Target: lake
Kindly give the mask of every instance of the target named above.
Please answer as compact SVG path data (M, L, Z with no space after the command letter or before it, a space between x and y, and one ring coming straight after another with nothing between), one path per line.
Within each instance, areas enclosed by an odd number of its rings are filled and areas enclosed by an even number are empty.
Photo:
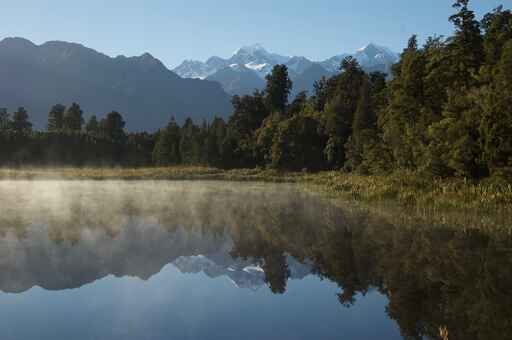
M397 224L383 214L378 215L337 203L289 184L263 184L187 181L0 181L0 340L61 339L308 339L512 339L512 237L510 232L433 225L422 221Z

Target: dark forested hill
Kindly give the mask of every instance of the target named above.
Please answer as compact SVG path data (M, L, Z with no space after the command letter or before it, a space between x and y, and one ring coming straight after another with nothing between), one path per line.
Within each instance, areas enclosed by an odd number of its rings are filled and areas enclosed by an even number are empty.
M0 106L14 109L19 106L23 106L28 110L31 120L37 128L45 127L49 108L58 102L67 105L73 102L79 102L87 116L92 113L102 116L107 112L115 110L123 113L130 130L154 130L166 124L173 114L179 122L186 116L199 120L217 115L226 116L230 110L230 97L226 94L218 83L196 79L183 79L168 69L157 59L147 53L137 57L128 57L120 56L113 58L78 44L63 42L48 42L38 46L27 40L19 38L6 38L0 42Z

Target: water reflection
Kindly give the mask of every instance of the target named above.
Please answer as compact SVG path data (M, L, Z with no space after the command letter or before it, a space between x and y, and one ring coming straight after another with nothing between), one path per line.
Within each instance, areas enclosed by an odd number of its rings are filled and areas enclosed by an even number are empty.
M111 330L108 336L91 333L82 338L186 338L244 338L310 339L348 336L352 339L404 338L503 339L512 338L512 273L508 269L512 264L512 239L510 234L453 229L428 225L397 225L356 210L341 209L325 199L301 192L289 185L260 185L196 182L0 182L0 290L23 297L28 309L42 308L35 295L42 294L37 287L50 291L73 289L71 294L84 294L84 299L101 299L104 309L116 315L111 299L124 284L131 286L129 297L123 296L123 304L136 296L141 297L131 308L130 318L149 323L136 329L104 327ZM155 329L155 320L142 313L151 296L157 293L158 308L155 319L180 314L180 327ZM224 313L234 330L229 332L219 330L211 323L219 305L243 314ZM9 323L7 338L34 338L18 325L19 321ZM186 281L180 289L171 291L154 284L166 278L165 285ZM245 330L239 325L249 319L263 328ZM166 303L178 290L184 295L178 304ZM148 282L150 287L135 287L129 276ZM6 299L0 306L0 316L13 310ZM198 318L197 305L211 313ZM219 286L218 277L231 286ZM69 331L76 336L77 325ZM276 326L280 319L289 323ZM110 318L103 314L102 323ZM23 310L18 300L16 309Z

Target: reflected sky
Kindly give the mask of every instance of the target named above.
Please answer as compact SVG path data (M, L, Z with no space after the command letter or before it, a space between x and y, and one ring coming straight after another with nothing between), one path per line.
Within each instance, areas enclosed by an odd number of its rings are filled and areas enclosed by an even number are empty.
M397 338L399 333L392 321L387 318L384 312L386 300L381 294L369 293L355 309L345 309L336 302L336 285L311 276L290 283L286 294L279 296L274 295L267 289L250 290L236 288L226 277L210 278L203 273L195 274L184 274L172 265L168 265L158 274L146 281L131 277L118 278L110 276L78 289L51 292L40 288L34 288L22 294L0 294L0 335L2 339L177 339L338 339L346 337L353 339L368 339ZM372 326L368 327L368 320L372 320Z

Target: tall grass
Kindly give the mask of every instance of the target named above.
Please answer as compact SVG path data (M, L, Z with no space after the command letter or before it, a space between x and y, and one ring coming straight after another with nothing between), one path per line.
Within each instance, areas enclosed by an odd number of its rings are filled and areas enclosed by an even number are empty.
M432 210L472 210L483 211L512 210L512 183L505 181L487 181L477 183L462 179L450 179L430 178L407 172L399 172L386 176L365 176L334 171L315 173L296 172L294 173L263 169L245 169L227 170L198 166L176 166L174 167L128 168L64 168L0 169L0 179L45 179L142 180L219 180L242 181L283 182L296 182L338 198L351 201L371 203L380 202L390 202L407 208L420 207Z
M426 206L440 210L461 209L476 209L481 211L512 208L512 184L504 182L473 182L463 179L450 179L428 178L405 172L396 173L388 176L365 176L332 172L318 174L312 177L311 183L318 185L329 194L339 197L343 197L357 201L372 202L392 201L403 206Z

